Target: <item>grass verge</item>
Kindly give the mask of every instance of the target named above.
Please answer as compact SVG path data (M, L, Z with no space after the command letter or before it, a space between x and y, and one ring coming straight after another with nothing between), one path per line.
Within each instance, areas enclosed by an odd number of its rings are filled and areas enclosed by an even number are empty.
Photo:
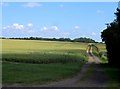
M120 88L120 69L119 68L111 67L106 63L107 64L101 64L102 68L104 69L105 73L106 74L108 78L107 85L109 87L115 87Z
M20 63L16 63L18 64L5 62L2 64L2 68L3 72L2 70L3 75L2 78L3 84L17 84L15 83L22 84L39 84L48 83L52 81L56 81L66 78L70 77L77 73L81 68L83 64L83 62L75 63L69 63L63 64L59 63L53 64L36 64Z

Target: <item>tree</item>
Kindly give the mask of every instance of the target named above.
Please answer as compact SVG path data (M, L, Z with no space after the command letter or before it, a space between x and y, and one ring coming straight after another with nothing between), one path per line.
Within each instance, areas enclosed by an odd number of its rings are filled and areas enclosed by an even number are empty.
M117 19L116 19L118 23L118 24L120 28L120 9L117 8L117 12L115 14L117 17Z
M105 41L107 52L108 59L108 63L112 66L120 67L119 59L120 55L119 57L120 53L119 51L120 47L120 11L117 7L117 12L113 14L115 14L117 19L115 19L112 23L108 24L107 23L107 28L104 30L103 31L101 35L102 41Z
M81 37L80 38L76 38L72 41L77 42L82 42L91 43L95 43L95 41L89 38L85 38Z

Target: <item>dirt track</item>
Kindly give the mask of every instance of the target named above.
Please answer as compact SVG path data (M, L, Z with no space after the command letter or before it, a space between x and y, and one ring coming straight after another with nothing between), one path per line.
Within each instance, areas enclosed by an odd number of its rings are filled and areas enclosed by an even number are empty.
M101 69L99 63L100 65L100 62L99 58L93 55L92 52L91 53L87 53L89 58L88 62L84 65L82 69L77 75L70 79L63 80L58 82L50 83L52 84L42 85L33 85L32 87L36 86L39 87L105 87L106 85L106 76L104 75L104 71ZM86 73L92 72L90 71L94 71L90 74L88 76ZM83 78L87 76L87 79L86 77L84 81Z
M24 86L17 84L9 85L9 87L105 87L106 85L106 75L105 77L104 72L101 68L99 64L100 64L100 62L99 58L93 55L91 50L91 52L88 52L87 50L87 54L89 58L88 62L84 65L82 69L77 75L72 78L63 80L57 82L53 82L49 84L41 85L34 85Z

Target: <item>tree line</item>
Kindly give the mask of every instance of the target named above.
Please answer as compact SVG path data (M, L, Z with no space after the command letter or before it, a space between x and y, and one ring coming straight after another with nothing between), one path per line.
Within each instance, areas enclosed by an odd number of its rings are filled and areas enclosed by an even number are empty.
M92 43L99 43L94 40L90 38L82 37L73 39L73 40L69 38L49 38L35 37L31 37L17 38L6 38L2 37L2 39L13 39L26 40L40 40L53 41L59 41L72 42L79 42Z

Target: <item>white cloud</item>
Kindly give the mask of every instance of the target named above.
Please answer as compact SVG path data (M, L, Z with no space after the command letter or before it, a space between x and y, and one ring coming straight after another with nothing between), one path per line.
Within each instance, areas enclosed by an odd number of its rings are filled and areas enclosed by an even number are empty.
M28 23L27 25L28 27L32 27L34 25L32 23Z
M13 27L13 29L20 30L24 28L24 26L16 23L12 25Z
M74 28L77 30L81 28L80 27L76 25Z
M56 26L54 26L48 27L45 26L41 28L41 31L54 32L59 31L58 27Z
M34 7L38 7L42 6L42 4L35 2L31 2L24 4L21 6L26 7L33 8Z
M10 30L12 29L15 30L23 30L24 29L24 25L18 24L19 23L14 23L14 24L2 27L3 30L8 30L6 29Z
M97 34L94 32L92 32L92 35L95 36Z
M15 27L19 26L20 25L16 23L12 25L14 26Z
M6 30L8 28L6 27L2 27L3 30Z
M51 26L51 30L54 31L58 31L59 30L57 26Z
M41 31L48 31L48 28L45 26L41 28Z
M96 13L99 14L103 14L105 12L101 10L97 10Z

